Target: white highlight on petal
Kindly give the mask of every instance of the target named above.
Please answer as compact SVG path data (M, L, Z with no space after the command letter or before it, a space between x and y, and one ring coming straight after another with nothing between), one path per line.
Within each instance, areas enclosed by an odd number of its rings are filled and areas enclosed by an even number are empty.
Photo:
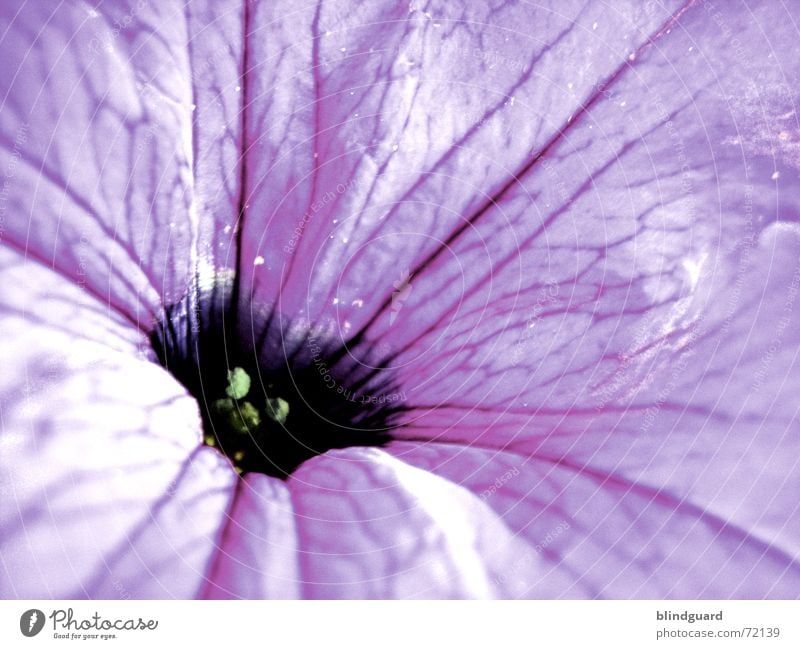
M405 492L416 499L417 507L425 512L429 518L438 524L434 527L428 527L425 531L427 535L433 534L440 535L439 539L425 539L443 549L440 555L449 557L453 565L458 566L458 576L461 583L461 590L479 598L489 598L494 594L491 580L486 568L486 558L480 554L479 526L476 520L480 518L474 495L462 487L447 482L431 473L404 463L383 452L371 450L365 452L372 462L384 465L391 470L397 482ZM431 566L432 570L446 578L448 572L446 566Z
M690 285L692 290L696 289L701 273L702 269L708 257L708 253L704 251L698 258L694 259L687 258L681 263L688 276Z

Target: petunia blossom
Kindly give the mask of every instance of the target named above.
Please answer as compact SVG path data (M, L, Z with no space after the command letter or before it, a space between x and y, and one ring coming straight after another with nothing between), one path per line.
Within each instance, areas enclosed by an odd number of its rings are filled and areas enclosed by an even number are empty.
M559 2L237 2L229 0L37 3L9 0L0 5L0 174L0 596L13 598L795 598L800 587L800 425L796 395L800 384L800 121L800 43L796 19L784 3L747 1Z

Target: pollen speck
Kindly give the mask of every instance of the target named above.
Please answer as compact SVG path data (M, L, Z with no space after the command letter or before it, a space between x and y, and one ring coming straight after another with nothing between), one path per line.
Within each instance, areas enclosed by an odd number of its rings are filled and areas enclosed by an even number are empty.
M225 391L228 396L234 399L240 399L247 395L251 386L251 380L246 371L239 367L237 367L228 372L228 386Z

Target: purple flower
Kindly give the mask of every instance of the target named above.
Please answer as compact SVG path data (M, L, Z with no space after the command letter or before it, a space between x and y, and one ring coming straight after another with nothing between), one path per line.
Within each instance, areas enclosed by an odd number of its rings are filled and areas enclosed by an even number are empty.
M451 4L235 2L145 3L3 3L0 231L0 373L1 595L5 597L385 597L797 597L799 578L798 292L800 288L798 66L796 21L781 3L632 2L628 5Z

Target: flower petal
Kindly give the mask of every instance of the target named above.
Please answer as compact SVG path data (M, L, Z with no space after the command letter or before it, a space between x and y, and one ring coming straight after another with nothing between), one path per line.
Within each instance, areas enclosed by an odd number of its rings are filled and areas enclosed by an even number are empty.
M247 167L242 280L261 304L278 304L284 318L318 324L337 319L344 339L370 321L403 272L422 262L445 242L539 147L544 145L579 108L597 80L613 73L628 54L629 43L645 40L672 15L627 4L612 13L601 7L559 7L559 12L529 5L505 4L496 8L474 3L462 6L439 2L420 7L378 1L354 10L350 2L337 1L311 7L282 2L255 5L250 20L254 36L269 28L270 38L253 38L248 44L246 161ZM566 57L598 43L604 37L602 56L592 57L592 73L577 77L574 92L559 88L548 75L559 71ZM537 25L534 35L518 31L522 24ZM603 19L600 33L592 32L591 23Z
M509 594L496 577L505 572L525 547L510 531L496 514L465 489L400 461L380 449L351 448L327 453L304 464L293 476L290 482L300 543L301 574L304 578L304 596L315 598L470 598L496 597Z
M471 598L513 596L520 588L504 578L512 569L530 579L548 569L546 561L530 556L524 566L518 563L530 548L506 527L498 515L467 490L403 462L378 449L354 448L329 452L304 464L287 483L255 474L240 483L234 507L218 551L204 596L228 598ZM556 576L539 591L554 594L570 588L568 580Z
M3 61L0 82L4 99L0 137L0 162L7 173L5 208L1 241L99 295L144 330L150 328L164 306L181 298L197 273L201 282L212 282L230 254L226 244L238 211L239 97L232 87L221 87L222 79L235 79L239 67L240 16L216 2L218 14L210 14L204 4L162 3L157 7L134 1L95 8L78 2L52 9L32 3L3 3ZM206 65L196 85L192 81L193 69Z
M200 446L200 422L196 404L166 372L141 353L147 340L118 314L108 312L79 287L9 251L0 249L0 316L0 361L4 369L0 385L0 496L2 500L0 552L5 579L0 580L0 596L22 598L70 598L191 597L199 591L222 525L236 474L216 451Z
M739 521L720 515L716 501L709 505L701 494L684 493L677 482L672 488L654 488L645 480L631 480L621 471L611 471L562 459L522 456L506 451L438 444L419 445L399 442L388 451L408 463L441 476L478 494L528 546L516 555L508 570L497 577L513 597L672 598L795 598L800 566L792 545L779 542L767 532L769 517L746 512ZM796 516L797 504L787 507L784 500L781 515Z
M691 363L703 388L669 395L676 408L695 406L719 385L701 370L710 359L744 381L748 369L736 365L760 356L762 341L749 334L757 318L772 319L792 293L792 272L778 275L771 258L773 245L791 255L794 245L791 230L800 213L800 160L793 144L781 144L779 127L789 139L800 138L797 122L779 116L793 114L797 83L783 84L800 70L770 45L788 36L777 26L766 41L763 25L781 25L780 8L766 5L752 18L726 4L723 18L756 55L746 61L698 4L640 52L608 89L587 98L588 110L574 117L544 155L477 220L472 231L452 243L448 255L423 274L392 326L386 313L384 327L399 378L420 413L410 421L417 433L472 440L501 447L523 435L531 448L557 428L597 426L608 431L603 410L617 403L653 404L639 388L663 388L678 357L691 351L700 357ZM765 378L788 387L799 378L790 345L782 345ZM733 380L725 388L732 398L745 387ZM465 422L452 412L485 412ZM770 151L762 139L772 137ZM750 85L756 75L761 86Z
M285 599L301 597L303 585L300 577L297 533L292 500L289 488L284 481L259 474L249 474L244 480L238 483L233 508L227 521L203 595L208 598Z

